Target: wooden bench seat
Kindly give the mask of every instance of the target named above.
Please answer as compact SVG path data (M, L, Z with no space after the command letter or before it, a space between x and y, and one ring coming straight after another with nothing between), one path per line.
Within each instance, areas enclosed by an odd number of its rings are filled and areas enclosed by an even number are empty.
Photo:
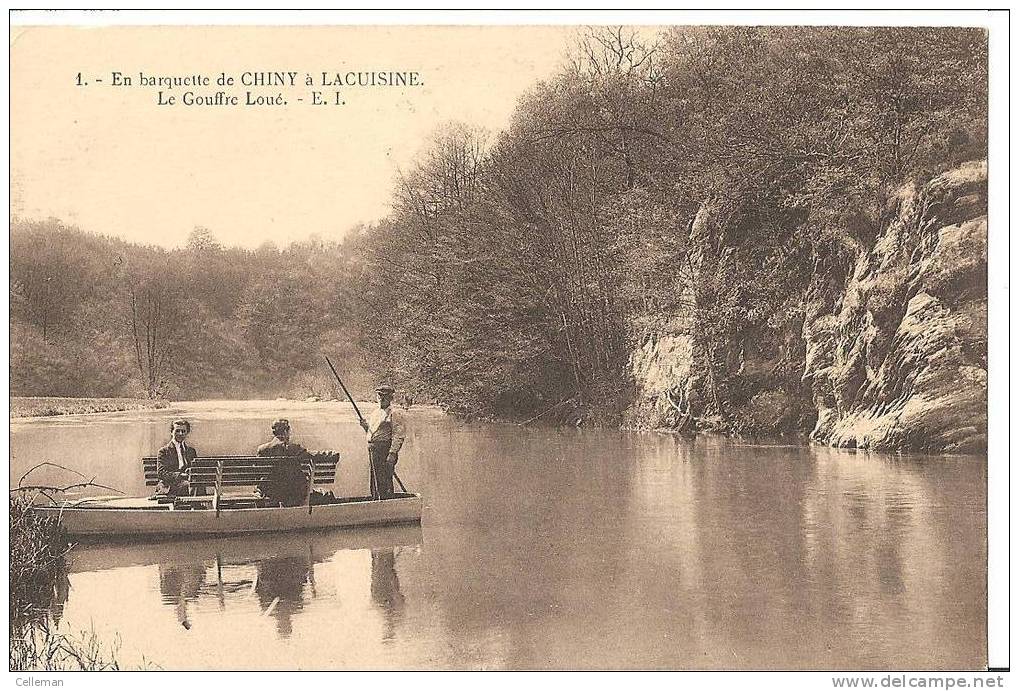
M187 473L191 494L173 498L174 505L182 507L198 507L211 503L216 509L228 502L233 507L244 505L259 506L259 499L250 491L265 480L276 463L294 460L286 457L234 456L203 456L195 459L188 468ZM314 486L334 484L339 453L315 453L302 461L303 471L312 478L308 488L309 497ZM156 457L144 457L142 462L145 485L154 488L159 482ZM247 488L249 492L229 492L229 490Z

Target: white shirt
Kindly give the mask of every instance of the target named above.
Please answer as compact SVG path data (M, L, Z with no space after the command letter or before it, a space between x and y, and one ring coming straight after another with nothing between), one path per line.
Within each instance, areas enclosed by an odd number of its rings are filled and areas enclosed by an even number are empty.
M391 405L387 408L377 408L369 412L366 418L368 429L366 435L368 442L372 441L382 424L390 421L392 428L392 439L390 453L398 453L406 438L406 427L402 413L395 411Z
M173 441L175 446L179 462L178 469L183 470L187 462L184 452L184 446L183 442Z

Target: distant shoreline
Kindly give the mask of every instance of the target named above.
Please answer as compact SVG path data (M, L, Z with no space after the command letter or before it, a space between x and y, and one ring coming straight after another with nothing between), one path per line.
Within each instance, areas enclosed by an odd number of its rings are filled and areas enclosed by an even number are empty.
M237 399L207 399L188 401L155 400L136 398L44 397L33 397L11 396L9 420L74 415L98 414L134 410L153 410L186 409L189 404L202 404L275 403L286 409L307 406L312 409L317 408L319 404L337 404L349 409L349 404L346 400L313 398ZM430 403L416 403L414 409L445 413L443 407ZM367 400L356 402L364 410L369 409L375 402Z
M21 397L11 396L10 401L10 418L43 417L97 413L104 413L128 410L161 409L169 407L169 401L157 400L125 398L41 397Z

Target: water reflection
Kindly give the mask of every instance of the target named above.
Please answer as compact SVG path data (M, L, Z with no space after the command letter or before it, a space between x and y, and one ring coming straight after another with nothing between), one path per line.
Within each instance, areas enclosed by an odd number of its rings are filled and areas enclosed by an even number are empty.
M396 569L396 554L392 548L383 550L372 549L371 554L371 596L374 603L381 609L385 623L384 640L391 641L394 637L396 627L402 617L405 603L405 598L401 592L399 580Z
M255 591L264 615L275 618L277 634L282 638L288 638L293 631L292 618L303 609L306 597L314 597L314 591L305 587L314 582L314 562L309 555L286 557L256 561L256 580Z
M197 599L202 588L205 584L205 569L204 564L192 563L183 565L167 564L159 564L159 585L163 603L173 606L178 621L183 628L190 630L192 625L188 613L188 603Z
M348 530L147 543L95 544L80 545L71 554L71 572L89 572L155 566L158 573L158 590L161 604L171 609L179 626L188 632L196 627L196 614L205 609L245 611L256 602L259 616L273 618L277 637L284 640L293 634L295 620L319 594L315 574L315 565L335 559L340 551L363 551L371 554L371 599L382 611L385 621L385 639L392 639L404 606L396 569L396 546L421 544L421 526L395 526L370 530ZM335 602L337 593L330 591L328 595Z
M273 557L251 561L236 561L236 556L226 560L218 552L213 560L203 560L186 563L158 563L159 588L163 603L174 608L179 625L190 631L193 624L188 609L203 596L215 599L221 610L227 606L227 595L255 593L263 616L273 616L280 638L289 637L292 631L292 618L303 609L306 598L314 598L314 556L310 548L306 554ZM324 554L319 561L330 556ZM224 579L224 570L229 575Z
M26 612L17 612L11 611L12 617L12 625L19 625L23 623L38 623L47 616L52 624L58 627L64 615L64 608L70 595L70 582L66 563L61 561L57 564L54 578L53 589L42 597L41 601L35 602L32 608Z
M307 534L77 548L69 556L71 595L61 612L65 622L123 640L125 660L147 655L166 669L729 669L978 668L985 664L985 458L897 457L794 446L751 446L702 436L692 441L666 436L595 430L555 430L464 423L413 409L412 438L400 471L406 484L424 495L423 546L419 527L409 536ZM54 431L48 423L32 423L11 434L18 462L64 451L52 438L79 449L124 448L123 457L77 454L98 477L138 474L137 456L166 434L161 413L129 423L118 419ZM344 451L337 493L362 492L367 483L360 430L352 415L287 409L310 446ZM279 403L230 404L194 404L195 444L204 450L230 452L242 440L257 438Z
M743 448L698 443L673 449L666 442L648 452L635 475L627 541L634 568L625 579L639 596L620 602L616 624L646 638L670 640L670 650L639 649L629 655L649 667L680 658L695 668L882 668L898 666L947 668L971 666L983 657L981 632L985 623L981 570L985 558L982 542L961 540L960 536L981 534L980 477L983 471L980 462L938 460L937 464L817 448ZM649 579L644 564L655 562L662 576ZM644 612L639 620L629 612Z

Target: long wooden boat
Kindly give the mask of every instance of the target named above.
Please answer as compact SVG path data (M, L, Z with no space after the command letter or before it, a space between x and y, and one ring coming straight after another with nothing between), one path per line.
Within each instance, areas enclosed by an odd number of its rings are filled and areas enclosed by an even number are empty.
M344 527L358 527L420 522L422 506L421 495L405 493L383 500L374 500L369 497L344 498L335 503L296 507L264 507L220 505L216 508L175 508L173 504L160 504L145 498L88 498L52 506L41 506L34 509L44 515L58 518L70 536L121 537L143 536L178 537L245 534Z
M424 544L421 524L408 522L394 525L353 528L331 528L290 533L272 532L238 535L206 535L192 538L143 536L118 539L80 538L65 560L67 573L90 572L141 566L185 567L195 564L248 564L258 561L301 558L306 557L316 562L327 560L338 551L361 550L381 550L414 547Z

